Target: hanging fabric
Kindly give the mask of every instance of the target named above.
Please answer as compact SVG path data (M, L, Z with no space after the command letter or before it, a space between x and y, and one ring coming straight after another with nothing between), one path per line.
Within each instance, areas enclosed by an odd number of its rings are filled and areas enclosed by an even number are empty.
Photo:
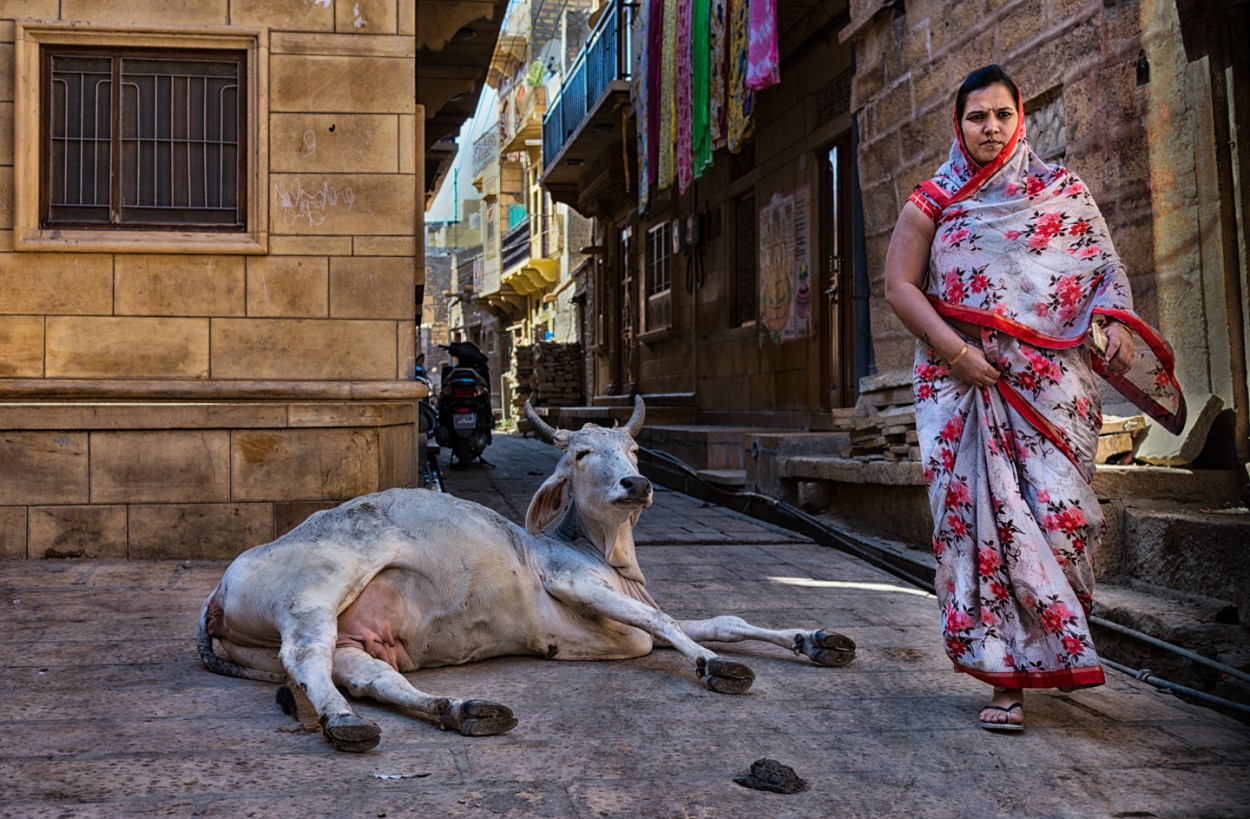
M726 144L726 89L728 65L728 0L710 0L710 10L708 23L709 49L709 67L708 110L711 150L723 149Z
M691 21L692 83L692 144L694 175L697 179L712 162L711 136L709 128L710 64L711 59L709 29L710 0L693 0Z
M633 94L636 125L639 207L639 215L646 216L649 211L650 199L650 140L648 103L649 99L648 56L648 26L650 18L647 6L643 4L632 17L633 77Z
M740 152L744 143L751 136L753 125L752 118L753 92L746 87L746 81L750 22L748 0L728 0L729 21L729 65L727 99L727 147L732 154Z
M749 7L750 30L749 37L746 80L747 89L760 90L780 83L778 44L776 25L777 9L776 0L750 0Z
M661 78L660 129L658 188L672 188L676 175L676 84L677 20L678 0L664 0Z
M692 127L692 51L691 44L692 0L677 0L676 77L676 140L677 181L679 194L684 192L694 178Z

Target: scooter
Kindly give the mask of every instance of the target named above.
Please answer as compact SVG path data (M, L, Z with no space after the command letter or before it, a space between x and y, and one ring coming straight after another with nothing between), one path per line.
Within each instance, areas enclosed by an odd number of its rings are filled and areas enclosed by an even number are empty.
M438 345L450 353L455 364L444 364L438 402L438 425L434 432L439 445L451 448L457 466L464 467L476 459L488 463L480 457L483 451L492 441L492 431L495 421L490 402L489 369L487 358L473 342L454 342L448 345Z
M425 438L423 454L419 467L419 485L437 492L445 492L442 475L438 460L440 447L435 437L435 433L438 426L438 411L436 407L433 387L424 364L424 353L417 360L413 379L427 386L428 394L418 404L419 431Z

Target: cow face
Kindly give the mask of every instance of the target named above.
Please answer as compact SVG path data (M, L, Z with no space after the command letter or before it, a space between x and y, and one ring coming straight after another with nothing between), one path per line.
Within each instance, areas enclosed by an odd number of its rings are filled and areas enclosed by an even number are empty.
M602 530L614 529L625 523L633 526L641 512L652 503L651 481L639 474L637 459L638 448L627 428L609 429L590 424L575 432L556 431L551 441L564 452L553 474L539 489L528 508L526 526L532 535L546 531L563 517L571 501L576 505L581 525Z

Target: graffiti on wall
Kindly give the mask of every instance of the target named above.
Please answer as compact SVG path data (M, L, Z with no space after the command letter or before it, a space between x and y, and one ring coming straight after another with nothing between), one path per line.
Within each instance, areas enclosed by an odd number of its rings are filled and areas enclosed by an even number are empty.
M273 196L275 207L284 219L284 226L289 227L306 221L310 227L321 225L325 220L327 212L339 208L351 210L356 199L355 195L350 187L339 189L330 186L328 182L323 182L320 189L308 190L304 189L299 178L294 178L289 186L282 181L275 181L273 188Z

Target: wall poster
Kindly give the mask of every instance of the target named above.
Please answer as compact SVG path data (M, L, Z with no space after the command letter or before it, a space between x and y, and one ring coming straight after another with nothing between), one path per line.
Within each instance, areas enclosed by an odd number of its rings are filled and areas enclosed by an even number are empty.
M807 337L810 332L810 316L812 299L810 269L810 230L808 189L804 187L790 194L775 193L770 202L759 212L759 273L761 324L774 342L787 342Z

